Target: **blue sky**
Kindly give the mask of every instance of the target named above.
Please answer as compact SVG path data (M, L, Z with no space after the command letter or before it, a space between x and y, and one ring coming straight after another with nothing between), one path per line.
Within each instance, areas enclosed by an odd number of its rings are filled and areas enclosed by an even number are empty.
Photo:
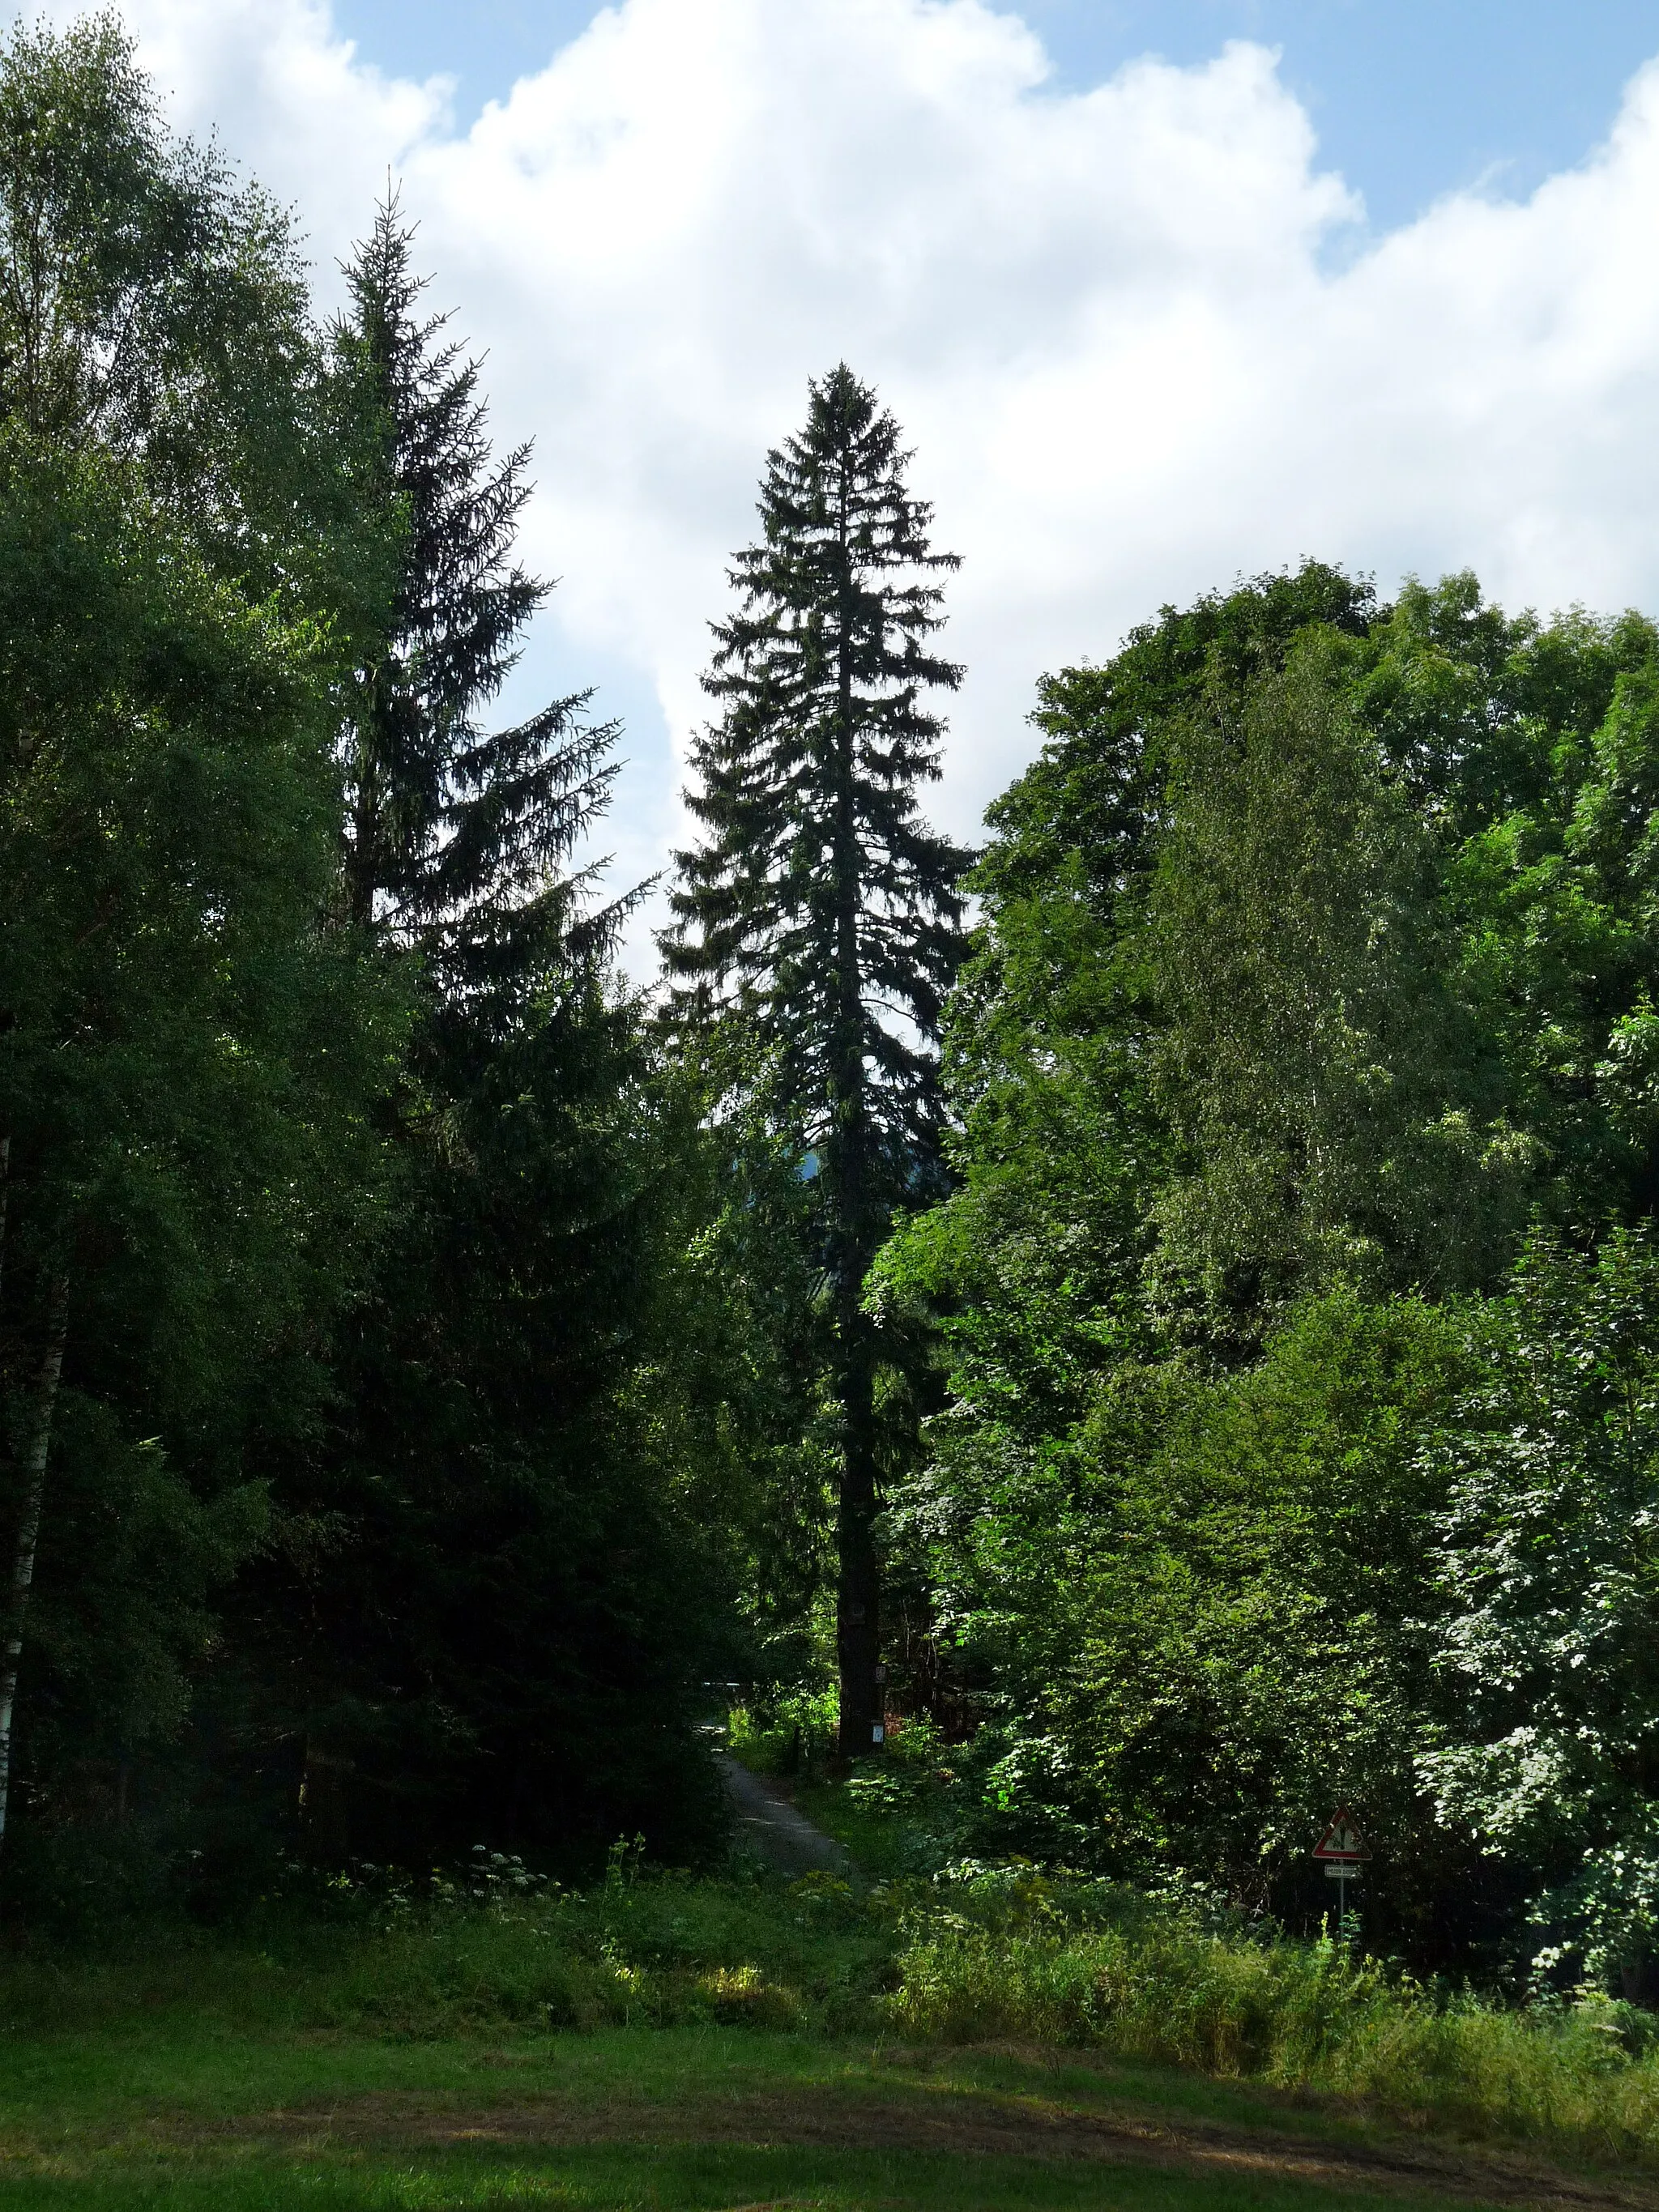
M1321 155L1364 194L1373 230L1406 222L1446 191L1480 184L1503 195L1524 195L1551 173L1577 161L1607 131L1625 82L1640 63L1659 52L1659 7L1651 0L1027 0L1016 12L1041 35L1055 65L1058 88L1081 89L1146 52L1186 64L1210 57L1231 37L1255 38L1282 49L1282 78L1306 105L1320 136ZM585 0L336 0L335 20L369 61L396 75L453 74L463 120L578 34L597 11Z

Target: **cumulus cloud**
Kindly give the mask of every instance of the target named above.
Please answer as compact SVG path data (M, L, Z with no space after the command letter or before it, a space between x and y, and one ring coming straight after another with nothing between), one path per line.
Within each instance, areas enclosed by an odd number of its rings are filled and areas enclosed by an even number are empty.
M1310 122L1261 46L1233 43L1201 68L1141 62L1082 94L1050 89L1042 48L1016 16L972 0L625 0L463 129L445 82L398 82L362 65L319 0L131 0L143 54L188 128L208 128L299 210L314 242L322 289L389 172L399 177L441 298L489 358L488 379L502 438L535 436L539 489L527 526L531 556L564 580L535 663L602 669L635 712L616 837L623 873L655 866L675 826L672 756L701 712L696 683L730 550L747 538L763 451L801 418L806 377L844 357L880 387L915 444L914 486L937 503L939 541L963 553L948 646L969 667L936 812L959 831L1029 756L1031 684L1044 667L1109 653L1125 628L1168 599L1312 552L1396 578L1472 564L1510 602L1659 603L1659 66L1637 76L1607 143L1520 204L1453 196L1407 229L1365 245L1354 196L1321 165Z

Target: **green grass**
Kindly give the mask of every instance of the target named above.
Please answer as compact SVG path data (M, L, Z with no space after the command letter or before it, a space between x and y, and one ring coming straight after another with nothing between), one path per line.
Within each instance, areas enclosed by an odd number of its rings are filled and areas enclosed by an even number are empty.
M93 1954L30 1950L0 1962L0 2203L58 2206L744 2206L1287 2208L1515 2197L1504 2160L1618 2164L1633 2186L1651 2170L1659 2204L1659 2058L1643 2055L1644 2021L1604 2006L1528 2018L1474 2004L1448 2007L1334 1948L1265 1940L1109 1885L1055 1882L1021 1868L952 1881L628 1877L620 1864L609 1882L581 1893L538 1892L509 1868L424 1901L382 1885L331 1891L331 1920L288 1909L241 1936L137 1930ZM845 1832L882 1817L854 1797L829 1808Z
M876 1881L902 1880L915 1872L910 1829L904 1820L889 1809L851 1798L844 1787L822 1779L787 1784L787 1795L810 1820L842 1844L857 1864Z
M371 2159L313 2168L258 2162L184 2174L174 2169L130 2167L117 2179L0 2180L6 2203L88 2212L150 2206L173 2212L278 2212L321 2207L324 2212L495 2212L495 2208L544 2206L603 2212L738 2207L744 2212L786 2212L786 2208L926 2212L1097 2211L1103 2203L1156 2212L1237 2212L1381 2204L1384 2199L1315 2187L1266 2191L1255 2181L1193 2186L1162 2173L1114 2174L1104 2197L1099 2176L1054 2169L1037 2172L1015 2161L959 2161L919 2154L881 2158L846 2153L830 2159L743 2148L567 2152L553 2160L520 2154L507 2160L473 2151L451 2153L420 2160Z
M899 1958L897 1987L883 2008L894 2030L918 2039L951 2043L1001 2039L1091 2048L1121 2057L1194 2068L1369 2110L1409 2125L1659 2166L1659 2057L1644 2048L1650 2023L1628 2008L1590 2002L1528 2015L1467 1998L1446 2002L1332 1943L1243 1940L1183 1914L1140 1910L1127 1901L1117 1924L1066 1925L1060 1915L1010 1929L963 1922L921 1927Z
M1243 2092L1137 2069L1092 2069L1001 2053L928 2054L726 2028L605 2031L586 2036L405 2042L200 2036L173 2023L143 2031L42 2040L9 2058L0 2103L0 2203L82 2207L782 2206L1001 2209L1115 2205L1224 2212L1224 2208L1374 2204L1384 2200L1366 2183L1261 2167L1245 2177L1200 2170L1170 2149L1188 2136L1203 2152L1263 2130L1287 2169L1328 2137L1362 2156L1377 2139ZM1133 2135L1095 2155L1083 2132L1094 2123L1163 2130L1163 2142L1137 2157ZM1436 2202L1426 2185L1406 2201Z

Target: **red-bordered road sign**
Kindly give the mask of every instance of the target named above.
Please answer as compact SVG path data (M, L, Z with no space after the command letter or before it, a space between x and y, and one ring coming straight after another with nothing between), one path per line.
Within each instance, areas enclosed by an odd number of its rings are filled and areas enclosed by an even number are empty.
M1349 1863L1369 1860L1371 1856L1370 1850L1351 1813L1345 1806L1335 1814L1312 1854L1316 1860Z

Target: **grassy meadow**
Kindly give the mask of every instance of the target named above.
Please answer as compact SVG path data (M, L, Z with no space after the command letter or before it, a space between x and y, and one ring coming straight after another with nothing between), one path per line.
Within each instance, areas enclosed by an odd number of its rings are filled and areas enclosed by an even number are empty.
M1647 2055L1647 2015L1601 2003L1524 2015L1419 1989L1338 1946L1277 1939L1108 1885L1052 1881L1029 1869L965 1870L953 1879L780 1876L743 1863L715 1877L652 1874L618 1851L603 1883L562 1892L501 1857L422 1888L365 1869L235 1933L158 1928L74 1948L25 1944L0 1964L0 2202L40 2207L1297 2207L1453 2202L1659 2204L1659 2058ZM811 1802L879 1855L870 1808L817 1784Z

